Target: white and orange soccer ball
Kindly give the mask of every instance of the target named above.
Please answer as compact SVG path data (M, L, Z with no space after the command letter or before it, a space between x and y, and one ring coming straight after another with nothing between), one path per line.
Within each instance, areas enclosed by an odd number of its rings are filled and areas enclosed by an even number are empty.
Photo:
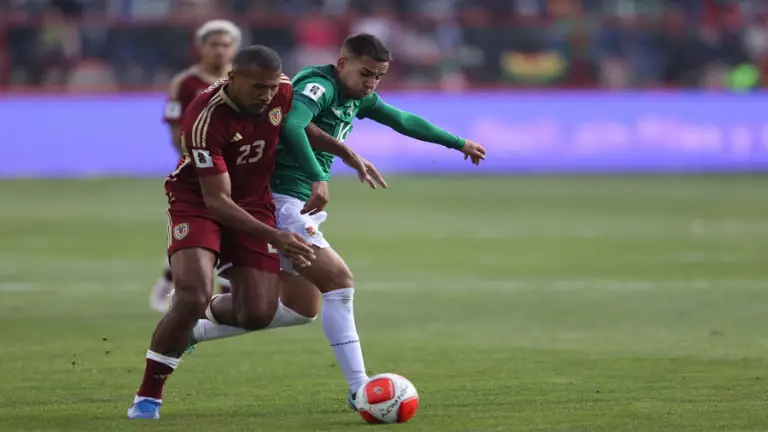
M402 376L390 373L382 373L369 378L358 391L355 402L358 410L363 419L369 423L378 424L386 424L403 423L412 419L418 410L419 400L416 388L409 380Z

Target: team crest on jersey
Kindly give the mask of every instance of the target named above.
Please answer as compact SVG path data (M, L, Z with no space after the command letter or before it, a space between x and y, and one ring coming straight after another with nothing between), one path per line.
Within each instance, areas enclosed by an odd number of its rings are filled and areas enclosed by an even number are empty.
M174 226L173 231L173 235L176 240L181 240L183 239L188 235L189 231L189 227L188 223L182 223Z
M313 229L315 228L311 226L306 226L305 229L306 233L311 237L313 238L317 238L318 234L317 230Z
M282 112L280 107L276 108L275 108L269 112L269 119L271 123L274 126L279 126L282 119Z

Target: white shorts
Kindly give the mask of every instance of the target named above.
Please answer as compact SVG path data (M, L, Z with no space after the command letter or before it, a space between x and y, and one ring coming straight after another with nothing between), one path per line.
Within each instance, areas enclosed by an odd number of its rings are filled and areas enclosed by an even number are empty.
M277 227L283 231L296 233L309 243L319 248L328 248L330 246L319 229L320 224L324 222L327 218L327 213L323 211L314 215L300 214L306 202L293 197L281 194L273 193L273 198L276 208L275 212L276 216ZM293 262L282 254L280 254L280 258L281 270L296 274L294 267Z

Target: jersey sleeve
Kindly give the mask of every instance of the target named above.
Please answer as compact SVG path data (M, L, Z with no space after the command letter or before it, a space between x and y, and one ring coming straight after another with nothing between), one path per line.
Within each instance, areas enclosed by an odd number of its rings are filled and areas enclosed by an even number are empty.
M203 108L201 112L195 117L187 116L183 128L183 138L182 145L194 164L198 177L206 177L226 173L227 167L222 153L223 147L227 144L230 130L230 123L223 106L209 106Z
M359 117L362 110L364 117L365 117L389 127L399 133L412 138L423 141L442 145L449 148L456 149L461 149L465 144L465 140L453 134L442 129L423 118L415 114L401 110L385 102L384 100L377 96L373 105L369 106L363 111L362 106L358 113ZM374 102L373 98L370 102Z
M174 125L180 125L183 112L195 98L196 94L189 81L188 76L183 75L176 78L172 81L171 86L164 109L163 120L167 123Z
M324 109L331 107L335 91L335 84L325 78L315 76L311 76L296 81L293 85L293 93L295 101L303 103L312 111L315 116Z

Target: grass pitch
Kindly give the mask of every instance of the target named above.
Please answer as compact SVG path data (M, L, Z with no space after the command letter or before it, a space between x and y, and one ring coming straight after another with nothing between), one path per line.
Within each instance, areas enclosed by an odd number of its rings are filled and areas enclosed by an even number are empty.
M323 231L352 267L357 279L356 314L370 373L395 371L410 378L420 391L421 409L413 421L397 430L450 431L583 430L622 431L765 430L767 426L768 290L768 177L405 178L391 178L389 191L370 191L348 179L334 179L329 219ZM368 430L357 415L344 409L345 385L318 324L201 344L169 380L160 422L132 423L124 415L141 378L144 352L158 315L149 311L146 296L159 271L167 241L161 180L112 179L95 181L1 181L0 190L0 431L329 431Z

